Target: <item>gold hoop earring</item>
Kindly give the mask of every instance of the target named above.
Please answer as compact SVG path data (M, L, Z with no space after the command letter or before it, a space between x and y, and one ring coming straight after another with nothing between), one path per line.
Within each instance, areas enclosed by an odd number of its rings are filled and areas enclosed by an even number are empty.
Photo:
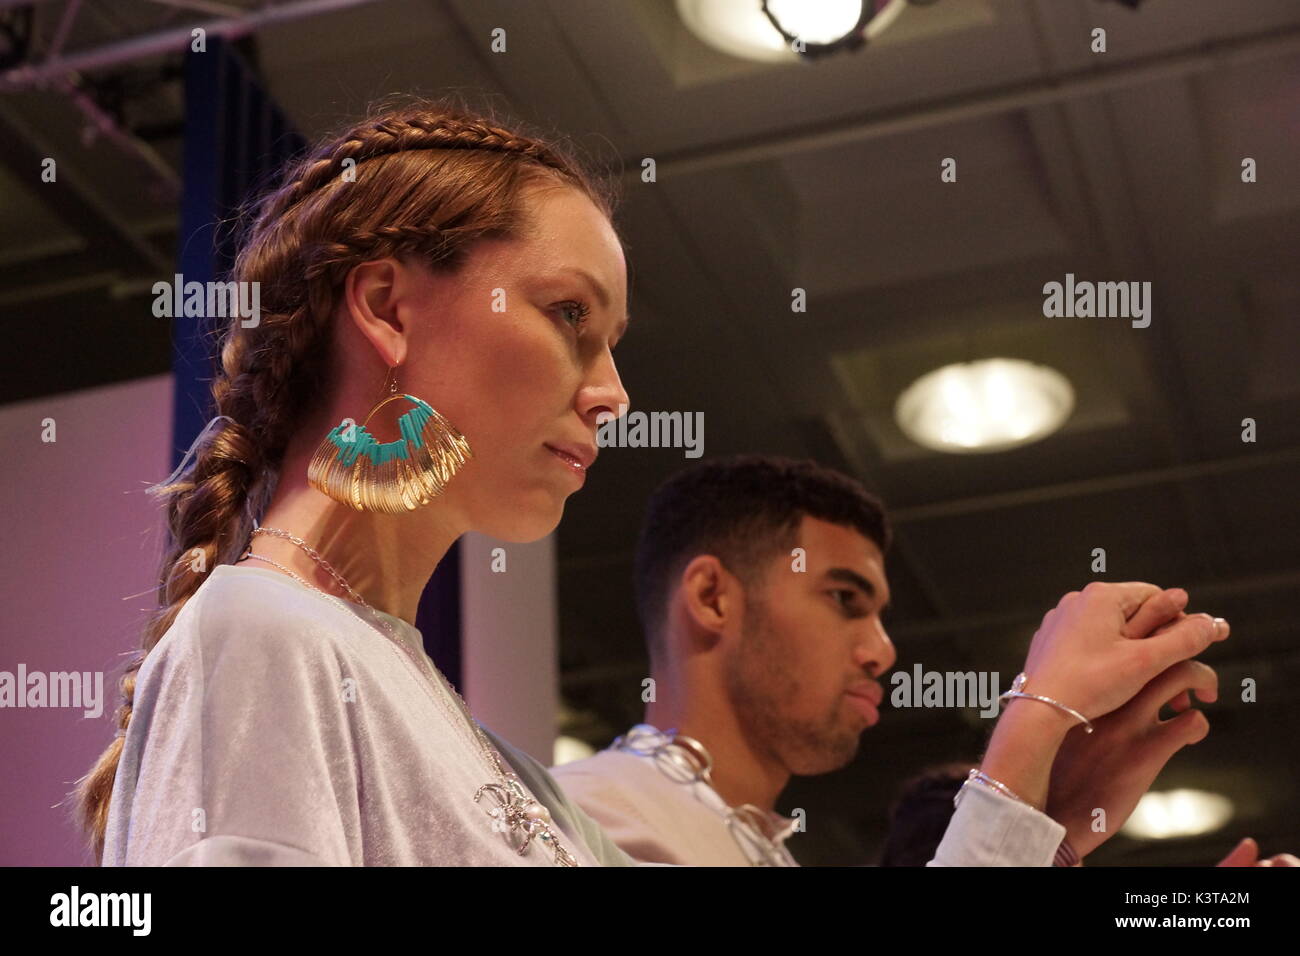
M399 514L427 504L442 493L448 483L472 455L468 440L445 418L420 398L398 392L394 374L390 394L375 405L360 426L348 417L330 431L313 456L308 469L309 485L333 499L360 511ZM396 421L402 438L380 444L365 427L379 409L403 398L414 405Z

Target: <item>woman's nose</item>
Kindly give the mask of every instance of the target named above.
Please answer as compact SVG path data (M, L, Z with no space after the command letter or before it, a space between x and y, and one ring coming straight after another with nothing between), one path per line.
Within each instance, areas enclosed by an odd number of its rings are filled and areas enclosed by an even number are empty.
M622 384L612 357L607 352L606 361L596 373L594 380L582 390L580 413L592 426L597 426L604 421L615 419L625 414L630 404L630 399Z

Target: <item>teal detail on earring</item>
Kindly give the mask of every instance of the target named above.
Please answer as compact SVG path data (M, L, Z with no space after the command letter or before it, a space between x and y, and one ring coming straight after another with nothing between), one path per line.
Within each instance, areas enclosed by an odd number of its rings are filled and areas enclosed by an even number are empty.
M420 449L424 444L423 428L433 415L432 407L414 396L403 394L416 406L398 418L398 426L402 438L386 443L378 443L363 425L357 425L354 440L349 442L341 437L346 427L342 422L326 436L339 450L337 460L345 467L353 467L360 455L365 454L375 466L397 459L410 460L409 445Z

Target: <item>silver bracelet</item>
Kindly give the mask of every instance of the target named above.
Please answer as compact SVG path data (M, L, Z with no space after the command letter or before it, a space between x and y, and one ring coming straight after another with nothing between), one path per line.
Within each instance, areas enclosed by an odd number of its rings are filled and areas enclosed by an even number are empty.
M1074 717L1083 724L1086 733L1090 734L1094 732L1094 727L1088 719L1079 712L1056 700L1046 696L1024 693L1023 688L1027 680L1026 674L1022 671L1014 680L1010 690L1000 695L999 700L1022 698L1036 700L1046 703L1063 711Z
M989 788L997 791L1018 802L1037 810L1038 808L1015 793L1004 784L985 774L978 768L974 768L969 773L966 779L953 798L954 807L958 806L961 798L966 787L973 783L979 783Z

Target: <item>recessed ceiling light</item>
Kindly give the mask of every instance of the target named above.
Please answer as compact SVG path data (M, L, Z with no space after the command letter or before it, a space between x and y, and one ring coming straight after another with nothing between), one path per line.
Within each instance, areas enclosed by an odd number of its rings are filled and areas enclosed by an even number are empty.
M1001 451L1034 442L1057 430L1068 418L1074 407L1074 392L1068 380L1054 369L1017 359L996 358L949 365L926 374L909 386L899 397L895 406L895 418L903 432L916 443L934 450L951 453L979 453Z
M902 0L892 0L877 12L878 0L821 0L813 4L805 0L766 0L767 13L761 0L677 0L678 13L691 31L715 48L731 55L763 62L787 62L801 59L791 46L795 36L803 41L806 55L815 55L845 46L861 46L861 33L865 25L867 38L871 38L893 22L908 4Z
M1132 814L1121 829L1123 834L1140 839L1164 839L1189 836L1211 832L1224 826L1233 814L1233 804L1226 796L1194 789L1176 789L1168 792L1147 792L1139 801Z

